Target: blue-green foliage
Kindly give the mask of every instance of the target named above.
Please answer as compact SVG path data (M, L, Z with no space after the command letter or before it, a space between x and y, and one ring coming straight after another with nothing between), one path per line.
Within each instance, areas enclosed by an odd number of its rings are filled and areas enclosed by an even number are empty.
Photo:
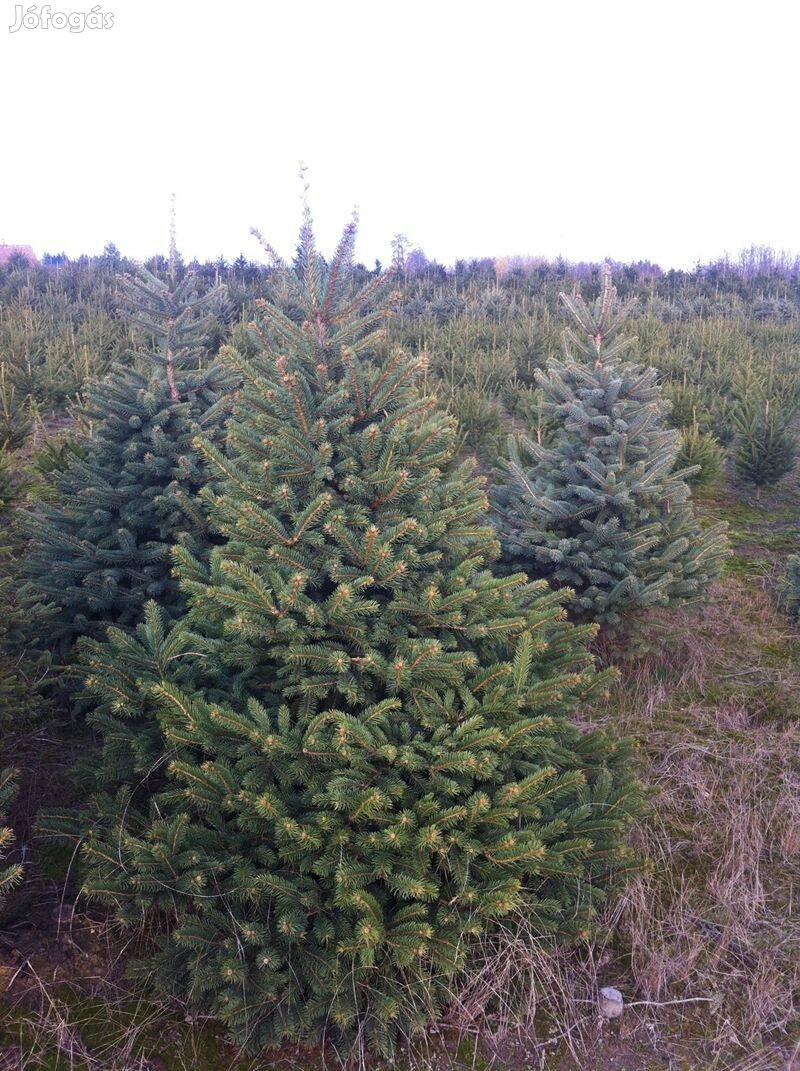
M591 309L579 298L563 298L576 324L565 333L565 357L536 375L556 430L543 445L526 436L509 441L509 457L503 460L494 495L495 512L506 566L575 590L572 606L580 616L616 626L625 614L655 605L690 601L702 595L719 569L726 547L720 525L702 530L694 518L686 474L675 470L679 433L667 425L668 405L662 399L655 371L620 359L632 341L619 337L626 310L620 306L607 271L595 306Z
M141 343L126 364L116 365L107 377L90 385L83 416L94 432L65 461L51 500L27 517L28 550L23 565L23 599L31 614L36 640L65 654L77 636L101 634L109 624L129 627L140 619L145 600L157 599L168 614L176 613L183 603L171 575L171 546L178 541L200 553L208 541L207 525L196 497L206 478L192 440L200 433L212 440L221 438L228 407L229 374L211 360L206 345L209 332L216 329L223 296L220 290L202 294L194 277L167 284L143 269L124 283L127 306Z

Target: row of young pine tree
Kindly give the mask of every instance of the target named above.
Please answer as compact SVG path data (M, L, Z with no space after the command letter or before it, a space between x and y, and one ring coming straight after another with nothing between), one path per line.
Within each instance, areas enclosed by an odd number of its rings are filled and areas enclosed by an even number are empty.
M28 637L81 678L68 701L97 733L98 753L78 773L90 802L79 814L47 816L41 832L80 837L85 890L149 943L141 966L162 988L214 1016L251 1049L291 1042L365 1045L384 1053L437 1018L476 941L520 912L546 941L580 941L590 933L599 908L631 863L625 837L642 799L629 742L578 726L573 714L605 689L612 671L597 672L588 646L600 626L617 630L643 609L701 599L727 552L723 531L698 525L654 371L624 360L623 316L608 274L593 308L571 296L564 355L538 377L556 430L545 445L519 434L488 491L469 460L458 460L455 422L420 387L425 359L387 346L389 277L356 289L352 275L355 222L348 226L330 262L319 255L307 215L293 269L284 269L280 303L260 302L246 346L209 354L207 342L224 311L224 292L202 290L192 276L162 280L143 271L125 284L133 321L151 341L87 393L94 433L66 465L53 499L24 517L27 545L19 588Z

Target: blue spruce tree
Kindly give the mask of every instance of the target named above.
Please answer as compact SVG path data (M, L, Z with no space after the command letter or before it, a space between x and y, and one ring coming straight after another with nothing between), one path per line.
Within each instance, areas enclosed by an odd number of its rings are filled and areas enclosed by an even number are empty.
M108 625L130 626L140 620L146 600L157 599L167 615L176 615L184 603L172 576L171 547L178 542L197 554L208 544L209 530L196 496L206 479L193 440L199 433L211 441L221 441L229 406L230 376L207 350L208 335L216 329L225 299L221 288L204 293L192 274L177 282L174 259L167 283L144 269L123 281L124 295L139 346L104 379L89 386L83 416L95 429L57 480L52 498L25 520L29 545L23 564L22 599L33 619L31 633L64 657L77 636L102 634Z
M565 334L565 357L536 374L555 433L543 445L526 436L509 441L509 457L503 460L493 497L495 515L506 566L576 592L570 608L581 618L616 626L627 615L653 606L687 602L701 597L718 571L727 551L723 524L702 529L694 516L686 471L675 470L680 434L666 424L670 405L662 397L655 370L621 359L634 340L619 336L627 311L618 301L609 268L603 270L601 292L592 309L579 297L561 296L575 323Z

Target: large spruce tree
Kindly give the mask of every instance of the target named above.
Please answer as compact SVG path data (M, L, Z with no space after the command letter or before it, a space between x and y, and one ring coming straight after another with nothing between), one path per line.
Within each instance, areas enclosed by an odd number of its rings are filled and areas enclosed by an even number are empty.
M616 626L624 615L653 606L689 601L701 596L719 570L726 551L723 524L702 529L695 518L685 471L675 469L680 433L666 425L670 405L662 398L655 369L621 360L621 354L636 340L619 337L627 311L618 301L608 267L602 273L601 293L592 309L579 297L561 296L576 325L565 332L565 357L536 374L556 430L544 445L524 435L509 440L509 458L503 460L493 499L506 566L575 590L572 608L582 618Z
M469 464L454 463L455 425L416 385L423 359L385 350L380 278L356 293L351 278L355 223L348 226L330 264L318 254L307 217L296 270L287 283L294 317L263 303L253 326L257 357L226 350L224 359L243 382L224 454L208 440L199 444L219 479L203 493L222 543L205 564L183 546L175 553L189 615L167 633L154 606L136 638L120 633L86 647L90 688L101 702L100 725L112 752L149 718L149 736L130 786L96 800L97 820L85 843L89 889L132 925L159 923L165 935L154 973L166 990L221 1018L238 1038L253 1047L285 1040L390 1047L394 1038L424 1025L437 1013L444 980L465 961L473 940L504 917L521 910L544 937L581 938L627 854L621 841L637 797L626 744L576 727L568 718L576 702L603 687L584 645L593 628L568 624L560 595L519 575L497 578L485 566L498 552L482 483Z
M23 599L32 615L37 638L64 655L78 635L100 635L110 623L127 627L139 621L146 599L157 599L167 614L175 614L183 603L171 575L171 546L182 541L196 553L207 540L207 526L196 499L204 478L193 440L200 433L212 440L221 436L227 411L230 376L208 353L207 338L217 325L224 298L221 288L204 293L191 273L178 282L173 260L168 282L143 269L122 281L124 296L139 346L104 379L88 387L84 415L93 432L58 479L53 499L27 517L26 529L30 542L23 566Z

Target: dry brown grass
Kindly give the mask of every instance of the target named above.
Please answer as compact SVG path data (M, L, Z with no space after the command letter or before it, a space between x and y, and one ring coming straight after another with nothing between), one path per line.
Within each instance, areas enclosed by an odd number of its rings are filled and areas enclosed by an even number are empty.
M699 612L656 616L647 624L663 648L659 654L624 660L621 676L607 700L588 715L591 721L637 738L651 798L650 811L633 836L643 866L612 906L605 921L608 938L578 952L554 951L540 942L521 919L484 944L470 977L453 997L452 1025L484 1061L546 1068L701 1069L705 1071L796 1071L800 1064L800 638L777 610L767 577L730 572L717 587L707 607ZM602 985L616 985L625 995L626 1011L618 1023L602 1023L597 1014L597 993ZM619 662L620 651L605 647L600 656Z
M636 833L644 868L626 889L621 900L617 933L627 954L629 975L636 994L651 1001L705 997L695 1028L708 1067L788 1067L800 1035L800 717L800 638L777 612L767 587L752 577L727 576L703 612L671 620L671 646L661 655L628 666L613 696L596 716L639 739L653 798L650 816ZM691 1034L691 1024L668 1013L659 1025L665 1041Z

